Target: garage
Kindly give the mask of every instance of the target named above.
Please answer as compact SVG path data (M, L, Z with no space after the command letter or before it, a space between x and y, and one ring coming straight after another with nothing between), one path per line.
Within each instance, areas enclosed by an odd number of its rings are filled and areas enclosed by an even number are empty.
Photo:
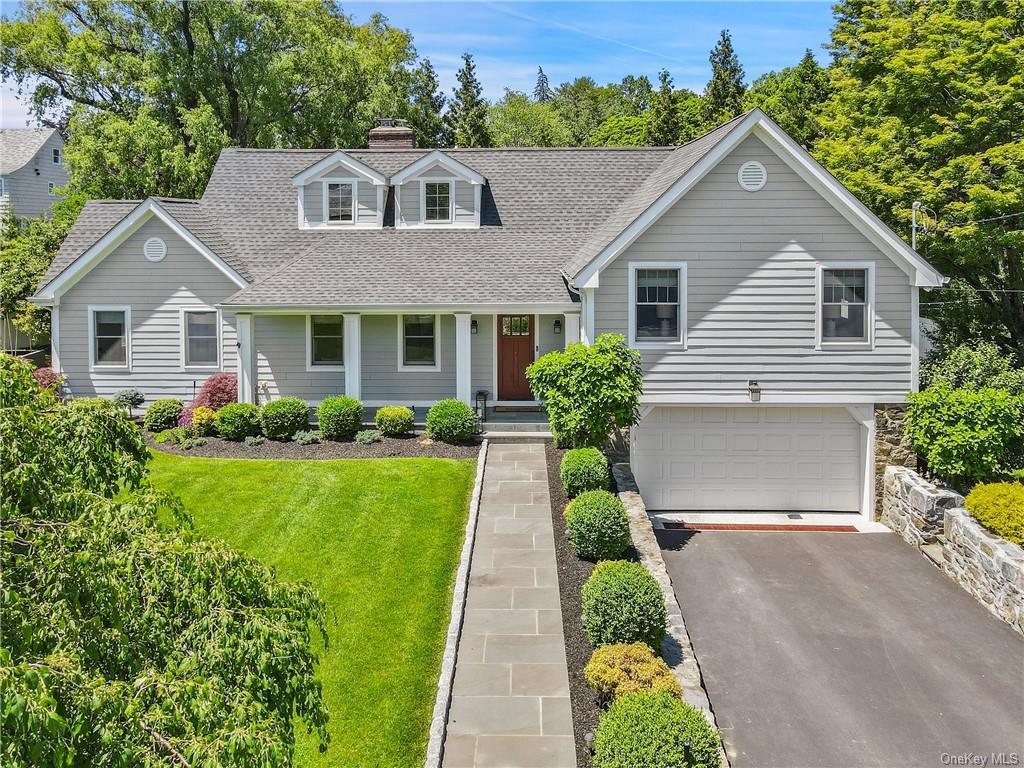
M661 406L653 408L631 432L631 466L647 508L656 511L756 511L859 512L861 505L866 432L845 407L707 407Z

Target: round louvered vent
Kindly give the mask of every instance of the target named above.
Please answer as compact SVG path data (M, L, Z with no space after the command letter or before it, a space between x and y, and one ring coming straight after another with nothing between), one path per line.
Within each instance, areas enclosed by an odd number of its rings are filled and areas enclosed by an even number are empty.
M767 180L767 172L764 166L758 161L749 161L742 164L739 169L737 176L740 187L747 191L754 192L761 190L765 185Z
M144 255L146 259L152 262L160 262L166 255L167 249L164 240L154 237L148 239L144 245Z

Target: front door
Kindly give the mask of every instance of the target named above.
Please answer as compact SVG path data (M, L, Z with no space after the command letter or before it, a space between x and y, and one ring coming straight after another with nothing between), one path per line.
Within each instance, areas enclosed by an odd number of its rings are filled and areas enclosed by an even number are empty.
M499 315L497 319L498 329L498 400L531 400L532 396L526 377L526 367L534 361L534 324L532 315Z

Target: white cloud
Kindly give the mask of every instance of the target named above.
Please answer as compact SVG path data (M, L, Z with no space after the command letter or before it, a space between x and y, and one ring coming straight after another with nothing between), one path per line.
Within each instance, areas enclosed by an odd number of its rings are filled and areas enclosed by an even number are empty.
M31 124L35 125L35 120L31 117L27 103L20 100L17 95L17 91L10 83L4 82L0 86L0 127L7 128L23 128Z

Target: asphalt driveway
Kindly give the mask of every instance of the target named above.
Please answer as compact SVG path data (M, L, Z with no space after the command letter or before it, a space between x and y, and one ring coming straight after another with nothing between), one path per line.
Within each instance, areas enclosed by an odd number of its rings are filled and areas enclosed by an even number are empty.
M831 768L966 765L995 765L993 753L1007 755L1004 765L1024 765L1024 639L995 618L918 553L892 534L778 533L658 531L658 536L733 768ZM987 762L956 762L966 754Z

